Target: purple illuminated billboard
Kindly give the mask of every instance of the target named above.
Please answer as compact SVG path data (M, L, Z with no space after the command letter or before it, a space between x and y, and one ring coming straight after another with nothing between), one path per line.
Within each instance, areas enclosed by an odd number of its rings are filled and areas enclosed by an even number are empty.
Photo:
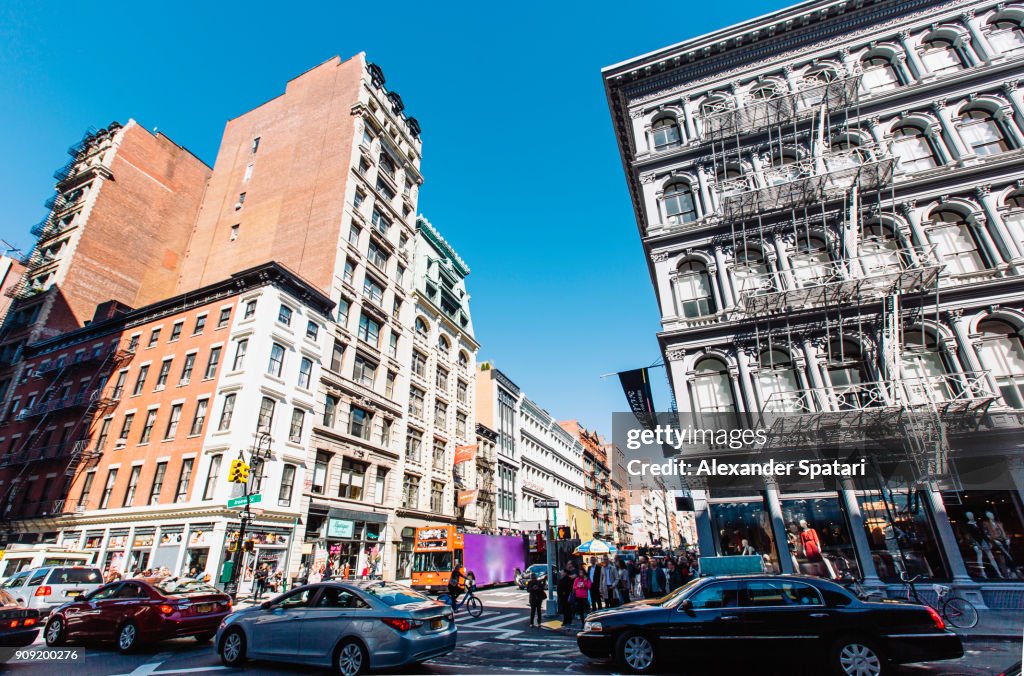
M497 536L477 534L465 534L464 539L464 564L467 572L471 571L475 574L477 585L482 586L514 582L516 569L524 570L526 566L526 546L522 537L510 536Z

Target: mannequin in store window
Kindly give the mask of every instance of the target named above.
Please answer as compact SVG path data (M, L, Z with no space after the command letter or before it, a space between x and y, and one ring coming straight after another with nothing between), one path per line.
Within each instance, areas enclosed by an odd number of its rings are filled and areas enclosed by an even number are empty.
M1016 567L1015 562L1009 548L1010 542L1007 534L1003 525L995 516L992 511L985 512L986 520L983 524L983 529L990 542L1000 551L1005 559L1005 563L1008 571L1013 571Z
M984 566L983 558L987 557L988 561L998 577L1003 577L993 554L991 542L983 529L977 522L973 512L966 512L968 540L976 555L976 560L980 576L983 578L987 578Z
M749 540L745 538L741 540L741 549L740 554L746 556L757 555L756 549L750 544Z
M816 562L821 561L821 546L818 534L813 528L811 528L806 520L801 519L799 523L800 529L800 538L805 558L810 562Z

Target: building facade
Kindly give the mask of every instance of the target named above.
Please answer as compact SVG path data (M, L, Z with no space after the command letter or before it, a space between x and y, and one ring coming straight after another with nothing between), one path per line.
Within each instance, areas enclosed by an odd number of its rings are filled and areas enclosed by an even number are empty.
M296 538L321 355L333 304L326 296L284 268L272 263L232 275L231 279L149 305L30 346L25 361L25 375L13 392L10 412L0 434L9 451L4 455L0 483L4 493L4 519L24 542L54 542L61 546L94 552L101 568L125 573L165 567L178 575L192 571L216 578L238 537L239 512L227 503L242 492L241 485L227 482L228 465L238 456L251 463L250 494L260 495L259 513L245 535L255 543L255 551L243 560L243 582L251 582L254 565L265 562L283 570L297 564L302 535Z
M692 481L701 554L728 555L751 546L776 570L837 577L849 569L871 585L897 584L902 572L952 582L976 601L1002 607L1020 605L1024 538L1021 497L1024 477L1018 438L1024 358L1023 200L1024 102L1019 84L1024 68L1024 6L1012 3L931 1L846 3L813 0L607 68L603 74L639 228L662 316L661 342L679 409L698 420L727 415L770 426L778 447L797 448L796 427L829 437L829 448L850 448L838 430L881 429L901 446L898 457L882 458L862 436L855 443L878 466L875 478L800 490L771 481L742 495ZM969 484L970 470L987 467L1004 480Z
M616 444L608 443L604 447L611 474L610 482L611 502L613 519L612 526L614 535L613 539L619 546L634 544L632 533L632 520L629 507L629 476L627 472L625 454Z
M598 434L581 426L577 421L565 421L558 424L583 445L582 464L584 482L586 509L590 520L578 523L579 537L585 541L595 538L614 541L615 537L614 487L606 453L606 446Z

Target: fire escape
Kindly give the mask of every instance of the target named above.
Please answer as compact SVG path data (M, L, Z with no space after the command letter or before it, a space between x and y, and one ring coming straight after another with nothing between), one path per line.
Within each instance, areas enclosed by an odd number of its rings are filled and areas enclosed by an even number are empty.
M63 466L63 473L58 480L63 484L59 495L66 495L79 471L94 466L104 450L99 447L92 447L89 433L96 416L117 405L117 395L104 396L103 390L110 374L130 361L134 355L133 351L118 347L101 347L76 353L70 360L62 357L34 372L30 377L46 382L46 386L33 404L17 412L15 422L30 422L33 426L18 446L0 458L0 467L17 471L2 497L0 519L9 526L13 519L62 513L67 503L63 498L50 502L48 495L42 495L43 501L35 504L32 514L24 513L29 505L23 501L28 489L28 478L41 462L53 461ZM74 424L58 443L52 443L46 426L56 418L61 421L73 420ZM84 372L90 374L80 379L81 385L77 392L71 392L76 377Z
M776 451L867 449L910 467L910 481L961 488L949 455L949 435L976 429L1000 395L992 390L986 373L921 373L903 365L904 331L938 309L939 280L943 267L931 246L910 245L892 229L886 237L883 223L895 223L893 179L896 163L888 149L858 128L860 74L795 84L786 92L755 86L750 102L727 99L704 109L705 139L712 148L714 220L726 227L715 243L735 253L734 284L735 309L728 314L746 325L736 340L759 356L759 374L793 366L774 362L778 355L792 354L813 341L826 347L830 364L847 360L840 353L851 335L878 346L870 361L861 353L862 367L833 378L830 371L766 388L754 378L760 405L753 422L769 430L769 447ZM789 254L759 257L750 251L775 251L783 241Z

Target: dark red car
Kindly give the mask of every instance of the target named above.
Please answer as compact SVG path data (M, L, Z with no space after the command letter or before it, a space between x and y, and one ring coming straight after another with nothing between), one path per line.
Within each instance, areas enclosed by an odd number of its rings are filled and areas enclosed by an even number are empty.
M231 613L231 598L208 584L189 578L147 578L112 582L55 609L47 622L44 634L47 645L52 647L79 641L115 641L120 652L128 653L145 644L167 639L192 636L202 642L212 639L222 619Z

